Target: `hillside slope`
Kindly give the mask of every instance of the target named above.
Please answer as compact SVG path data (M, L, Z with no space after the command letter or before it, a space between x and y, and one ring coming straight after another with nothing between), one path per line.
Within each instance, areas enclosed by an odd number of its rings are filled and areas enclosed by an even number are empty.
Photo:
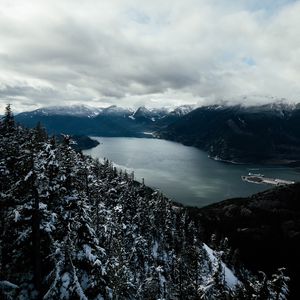
M0 238L0 297L6 299L82 299L217 299L246 299L263 295L271 299L286 298L286 280L282 273L276 274L276 280L267 280L262 283L248 273L240 269L239 278L222 262L220 253L214 251L202 242L198 229L187 213L186 209L175 205L161 194L135 181L132 174L116 170L108 160L103 163L76 152L70 147L70 140L67 135L59 145L53 138L49 140L42 131L25 129L16 125L8 106L5 117L0 123L0 184L1 189L0 208L1 217Z
M208 152L211 157L224 160L244 163L253 162L287 163L300 159L300 115L300 111L299 107L277 104L279 105L268 105L253 107L231 106L208 106L198 108L169 125L158 133L160 137L180 142L187 145L195 146Z
M219 240L227 236L233 249L239 249L239 255L234 260L236 264L240 260L246 263L249 268L263 270L268 273L274 272L274 262L278 266L286 267L292 279L291 284L291 299L299 299L300 293L298 283L300 279L300 273L299 269L300 261L299 255L300 249L300 182L293 185L275 188L246 198L226 200L206 207L201 209L190 209L196 220L201 224L202 230L202 236L205 241L210 241L212 233L216 235Z

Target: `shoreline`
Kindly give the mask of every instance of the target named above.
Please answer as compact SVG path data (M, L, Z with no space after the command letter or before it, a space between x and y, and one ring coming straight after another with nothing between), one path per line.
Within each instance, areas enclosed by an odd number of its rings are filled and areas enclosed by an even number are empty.
M271 166L275 167L278 166L294 169L300 168L300 160L293 159L272 159L264 160L260 161L260 160L243 161L223 159L217 155L213 156L203 149L199 147L191 145L187 145L179 141L170 139L162 138L155 133L157 132L142 132L142 137L141 135L133 136L100 136L88 135L88 137L92 139L97 138L109 137L110 138L138 138L138 139L142 138L153 139L164 140L174 142L188 147L192 147L207 153L208 158L218 162L231 164L236 165L258 165ZM96 145L88 149L91 149L99 145Z

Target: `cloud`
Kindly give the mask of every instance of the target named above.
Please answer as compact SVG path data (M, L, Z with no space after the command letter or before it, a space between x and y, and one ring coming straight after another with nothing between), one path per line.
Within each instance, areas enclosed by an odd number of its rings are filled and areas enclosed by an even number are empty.
M144 104L157 106L162 105L175 105L187 103L205 103L228 98L240 100L239 95L265 95L285 97L293 101L299 101L300 57L300 1L271 1L195 0L180 1L176 0L156 1L121 0L101 1L92 0L82 1L57 0L49 1L43 0L13 1L1 0L0 7L0 106L10 102L19 110L46 105L82 103L93 105L115 104L129 106Z

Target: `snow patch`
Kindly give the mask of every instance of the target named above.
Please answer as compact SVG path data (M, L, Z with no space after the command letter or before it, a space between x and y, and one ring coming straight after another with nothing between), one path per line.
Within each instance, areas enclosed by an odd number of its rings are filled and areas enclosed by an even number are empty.
M224 272L225 280L226 285L231 288L233 288L237 285L241 283L240 282L230 269L222 262L221 261L222 268ZM207 253L211 262L215 262L218 260L216 256L214 255L214 251L204 243L203 242L203 246Z
M14 215L15 213L14 220L16 222L18 222L20 219L20 214L18 210L14 210Z
M152 132L141 132L145 135L148 135L154 137L154 133Z
M47 209L47 204L43 203L39 203L39 209L43 210Z
M62 275L61 282L62 280L62 285L60 289L61 297L61 299L69 299L69 286L71 281L70 274L67 272L66 272Z
M25 182L32 176L33 172L31 171L25 176L24 180Z
M156 260L157 256L157 252L158 248L159 245L157 241L156 240L152 248L152 255Z
M16 289L20 287L6 280L2 281L0 281L0 289L5 290L7 290Z

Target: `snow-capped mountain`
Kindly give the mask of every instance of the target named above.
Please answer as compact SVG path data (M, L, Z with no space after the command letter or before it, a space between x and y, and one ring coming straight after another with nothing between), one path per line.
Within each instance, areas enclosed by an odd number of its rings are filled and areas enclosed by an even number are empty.
M82 117L93 117L97 115L104 110L102 108L98 108L85 105L72 105L70 106L53 106L45 107L29 112L21 113L24 114L30 114L34 116L38 115L42 116L61 115L73 116Z
M99 107L94 107L86 105L70 105L68 106L52 106L44 107L37 109L33 111L23 112L18 115L30 117L39 116L66 116L83 117L87 117L91 118L98 115L109 116L124 116L132 118L130 119L141 118L141 117L150 119L154 121L166 116L169 114L173 115L182 116L188 113L196 107L192 105L185 105L177 107L173 109L165 107L159 108L148 108L144 106L139 107L135 110L127 107L123 107L115 105L103 108Z
M176 108L172 111L169 113L171 114L179 116L183 116L189 113L196 108L196 105L183 105L181 106L180 106Z
M142 106L137 109L132 116L135 119L143 118L145 119L149 119L153 122L154 122L158 119L164 116L169 113L168 112L167 109L162 108L160 109L149 109L144 106Z
M101 112L99 113L102 115L119 116L127 116L132 114L133 112L133 110L129 108L121 107L114 105L110 106L106 108L103 108Z
M173 116L179 117L183 116L188 113L192 111L195 107L194 105L184 105L180 106L175 108L176 109L167 107L155 108L148 108L144 106L139 107L134 113L132 116L133 119L148 119L152 121L153 122L155 122L159 120L168 116L170 116L175 117Z

